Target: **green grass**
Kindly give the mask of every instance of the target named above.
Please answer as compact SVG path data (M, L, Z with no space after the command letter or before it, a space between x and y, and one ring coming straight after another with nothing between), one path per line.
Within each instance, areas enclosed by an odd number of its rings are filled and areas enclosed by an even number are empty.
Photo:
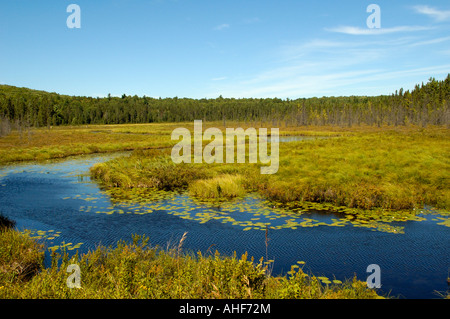
M155 188L165 190L169 190L185 188L194 180L210 177L210 173L202 169L201 165L186 164L182 163L178 165L173 163L170 156L164 155L164 151L160 150L151 150L153 151L139 152L130 157L119 158L105 163L100 163L93 166L90 170L93 177L102 181L107 186L129 188Z
M1 215L0 216L0 286L7 284L18 284L28 280L38 273L42 267L44 257L43 246L31 238L27 232L20 233L13 228L16 223Z
M299 265L293 265L287 276L273 276L268 273L268 266L261 260L256 262L245 254L239 257L234 254L230 256L222 256L218 253L205 255L182 252L183 236L178 245L166 250L148 246L148 238L141 236L133 236L132 242L119 241L116 248L100 246L86 254L69 258L65 252L53 254L51 267L42 270L26 280L11 280L14 270L10 269L0 277L0 298L47 298L56 299L77 298L81 299L130 298L155 298L159 299L174 298L212 299L217 298L225 299L270 298L274 299L289 298L336 298L368 299L381 298L375 291L368 288L365 283L354 278L346 282L336 281L332 282L323 277L319 277L303 272ZM80 265L81 288L67 288L68 276L67 267L72 264ZM12 252L22 254L20 243L16 240L11 240L10 234L0 233L0 241L8 243ZM29 242L27 234L11 231L15 236ZM33 246L32 251L41 252L38 246ZM1 255L2 264L9 259Z
M419 128L414 126L402 127L315 127L287 128L280 133L287 135L333 136L333 138L284 143L280 143L280 164L278 173L273 175L260 175L260 164L174 164L170 158L170 131L176 127L187 127L192 131L192 123L178 124L97 126L35 130L29 139L13 134L0 140L0 163L21 160L54 158L86 153L132 149L136 150L130 157L118 158L92 167L91 174L106 186L123 190L152 188L162 190L186 189L195 197L208 200L225 200L241 196L247 192L257 192L269 199L293 207L313 203L323 204L331 210L356 209L358 218L409 218L415 208L422 208L425 204L450 211L450 130L440 127ZM116 249L101 247L85 255L70 260L64 255L60 256L60 264L41 271L42 250L27 236L6 228L0 233L0 298L267 298L374 298L377 294L366 289L364 283L355 280L339 284L331 284L294 267L286 278L267 276L265 264L251 262L246 257L211 255L205 256L180 253L179 249L163 250L146 246L143 242L131 244L120 243ZM82 289L68 289L65 284L67 278L66 267L72 263L78 263L82 270ZM245 126L234 123L234 127Z
M180 127L185 127L193 132L193 122L186 123L165 123L105 125L93 125L63 126L32 128L20 131L12 130L11 134L0 138L0 165L22 161L39 161L76 155L112 152L128 150L137 150L169 148L176 144L176 141L171 141L171 134L174 129ZM221 122L204 122L204 128L215 126L225 130ZM226 122L231 126L247 128L249 124ZM322 132L326 132L326 128L317 128ZM289 130L284 134L290 134ZM307 132L303 134L315 134Z
M272 176L257 189L269 198L286 202L298 200L302 201L325 202L338 206L367 209L378 208L399 210L404 209L422 208L424 204L450 210L450 135L448 130L442 129L429 130L391 131L363 133L337 138L286 144L280 144L280 168L278 173Z
M355 130L350 134L346 130L341 137L285 143L280 143L280 160L279 171L273 175L261 175L259 171L260 164L173 164L168 154L170 150L155 152L138 152L128 158L117 159L92 167L92 175L109 186L128 187L155 187L161 189L187 188L197 197L214 199L219 197L218 190L227 189L228 194L222 193L226 199L239 196L247 191L255 191L263 194L266 198L284 203L303 202L327 203L338 207L342 206L358 209L411 210L421 208L426 204L444 210L450 210L450 131L442 128L430 128L426 129L410 127L406 128L375 129L371 128ZM219 183L221 175L236 176L234 181L223 180Z
M242 196L246 194L246 191L243 185L243 177L239 175L222 174L213 178L196 180L189 185L189 193L194 196L201 199L230 199Z
M175 143L170 140L170 134L172 129L179 126L172 124L161 125L155 124L136 124L134 125L93 125L52 127L51 129L43 128L32 128L27 133L14 131L9 135L0 138L0 165L20 161L30 161L34 160L38 161L77 155L141 149L149 149L169 147Z

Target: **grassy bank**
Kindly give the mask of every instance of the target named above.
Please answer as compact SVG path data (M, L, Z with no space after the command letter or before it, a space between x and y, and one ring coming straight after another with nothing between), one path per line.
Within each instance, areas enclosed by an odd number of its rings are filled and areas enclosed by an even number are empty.
M375 291L367 288L366 284L354 278L345 282L307 274L301 268L302 263L293 266L287 276L272 276L267 272L268 266L261 260L256 262L245 254L241 256L222 256L218 253L205 255L183 253L182 248L184 235L177 246L165 250L148 246L148 238L133 235L132 243L119 242L116 248L101 246L86 254L69 258L65 252L53 255L51 267L39 271L25 278L16 275L16 270L10 267L12 260L5 255L6 248L16 256L24 256L22 242L33 243L27 235L10 229L0 233L1 253L0 299L17 298L88 298L92 299L101 298L208 298L258 299L309 298L318 299L325 298L342 299L340 298L366 299L381 298ZM67 280L70 275L67 271L67 267L73 263L80 266L80 288L67 288ZM42 253L42 247L35 243L27 248L37 261Z
M305 201L333 203L333 205L367 209L378 207L385 209L403 209L422 208L424 204L450 210L450 161L450 135L448 130L436 128L434 129L387 130L376 132L360 133L335 139L300 142L302 143L281 144L280 155L280 168L278 173L270 177L267 183L258 186L258 190L268 197L286 202L298 200Z
M354 129L350 131L343 129L328 133L342 136L326 139L319 139L285 143L280 143L280 160L279 171L273 175L260 175L259 170L260 164L172 164L170 157L170 150L154 152L137 152L129 158L116 159L93 167L91 171L93 176L108 186L121 187L152 187L160 189L186 188L194 195L201 198L226 199L241 195L249 191L259 192L267 198L284 203L303 202L329 203L335 206L362 209L409 210L429 205L446 210L450 210L450 161L450 131L443 128L424 128L410 127L378 129L371 127ZM284 132L295 136L295 129Z
M175 128L184 127L193 131L193 121L188 123L140 124L100 125L60 126L50 127L14 129L7 135L0 137L0 165L21 161L36 161L67 157L67 156L118 151L169 148L177 142L170 139L171 133ZM336 132L333 127L318 126L313 129L302 129L289 127L283 128L283 134L299 134L311 136L318 135L327 135L346 134ZM215 127L225 130L222 122L204 122L204 128ZM247 123L227 122L227 127L248 127L257 123ZM267 128L271 125L258 122L257 124Z
M19 161L42 160L65 157L75 155L121 151L125 150L146 149L169 147L174 143L170 140L170 134L175 125L162 125L142 124L140 125L97 125L75 126L63 126L47 128L30 128L25 131L20 131L14 130L11 134L0 138L0 165Z
M43 246L30 238L29 234L25 232L21 233L14 230L15 223L4 216L0 214L0 287L3 288L5 284L17 284L28 280L37 274L42 267L44 256Z

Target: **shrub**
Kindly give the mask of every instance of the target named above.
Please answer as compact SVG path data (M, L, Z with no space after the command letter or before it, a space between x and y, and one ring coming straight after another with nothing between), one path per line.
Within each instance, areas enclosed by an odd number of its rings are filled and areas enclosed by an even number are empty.
M29 234L25 232L19 232L11 228L3 227L0 231L0 285L11 283L18 281L25 281L30 279L39 272L42 267L44 257L43 246L30 238Z

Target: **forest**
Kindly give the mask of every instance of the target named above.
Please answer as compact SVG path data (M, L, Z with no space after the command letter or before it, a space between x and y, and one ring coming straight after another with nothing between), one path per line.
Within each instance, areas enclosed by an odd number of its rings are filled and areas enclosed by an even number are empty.
M292 99L268 98L248 98L242 99L218 97L214 99L170 98L158 98L131 96L124 94L120 97L113 97L109 94L105 98L80 96L71 96L5 85L0 85L0 135L6 135L13 128L45 127L63 125L156 123L192 121L198 119L209 121L235 121L250 123L255 122L270 122L275 126L333 125L348 126L365 124L377 126L386 125L405 125L412 124L421 126L434 125L450 125L450 73L442 82L431 77L426 84L417 84L412 91L400 89L389 95L373 96L321 97Z

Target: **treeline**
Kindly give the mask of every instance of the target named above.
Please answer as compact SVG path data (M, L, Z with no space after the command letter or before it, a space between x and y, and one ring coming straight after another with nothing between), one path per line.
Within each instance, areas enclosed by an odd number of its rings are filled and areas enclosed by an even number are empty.
M218 121L271 122L275 125L297 126L310 125L332 125L349 126L361 124L374 125L403 125L410 124L423 125L450 125L450 74L441 82L431 77L426 84L418 85L411 91L401 89L390 95L370 97L362 96L289 99L269 98L250 98L240 99L219 97L214 99L166 98L158 98L131 96L95 98L91 97L70 96L4 85L0 85L0 123L13 123L27 127L31 126L38 127L56 125L105 124L171 122L192 121L198 119L209 121Z

